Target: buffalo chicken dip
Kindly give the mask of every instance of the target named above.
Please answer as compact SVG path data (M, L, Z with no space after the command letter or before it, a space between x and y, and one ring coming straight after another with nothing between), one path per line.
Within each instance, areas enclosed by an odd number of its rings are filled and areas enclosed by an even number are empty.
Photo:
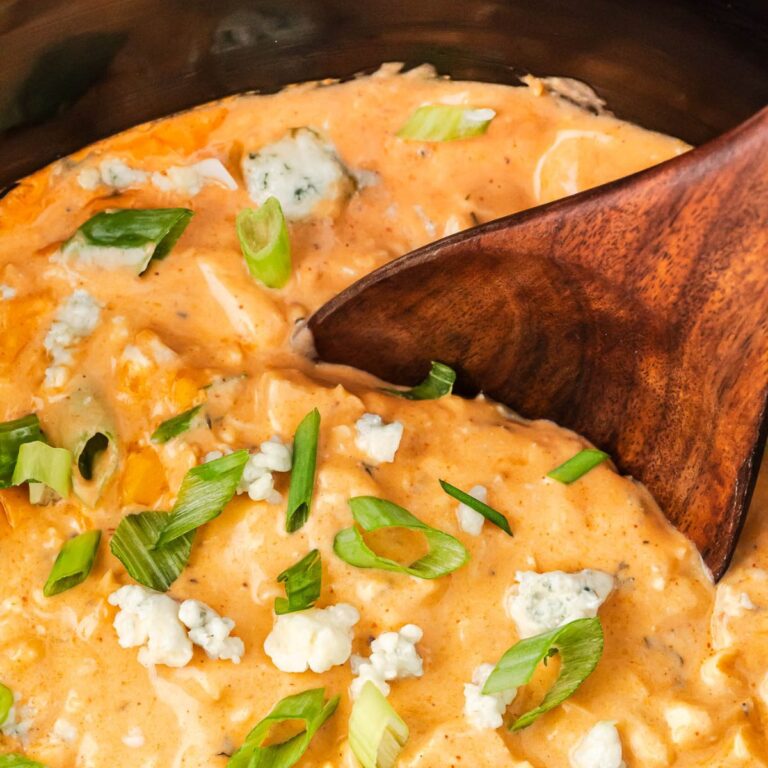
M404 73L389 65L370 77L232 98L125 132L55 163L18 184L0 204L0 766L175 768L290 766L389 768L662 768L767 766L768 515L763 487L730 572L715 588L694 547L670 526L644 488L617 473L606 454L551 422L524 420L495 402L452 396L453 368L437 360L412 389L385 384L359 372L313 363L290 344L295 327L335 293L396 256L448 234L612 180L681 154L688 145L613 118L595 100L587 110L560 81L531 79L519 87L448 81L423 68Z

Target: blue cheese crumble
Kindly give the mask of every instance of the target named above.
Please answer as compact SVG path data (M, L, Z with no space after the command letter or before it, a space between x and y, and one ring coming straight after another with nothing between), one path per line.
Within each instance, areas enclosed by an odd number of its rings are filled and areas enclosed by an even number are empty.
M384 696L390 695L390 687L388 682L397 679L423 676L423 661L416 648L416 644L422 639L423 635L421 628L413 624L406 624L397 632L384 632L371 642L371 655L367 658L354 654L350 659L352 672L356 676L351 685L350 691L353 698L357 698L366 682L371 682L378 687Z
M507 593L505 600L505 608L508 615L515 621L520 637L525 638L555 629L577 619L596 617L599 608L613 590L614 580L610 574L597 570L586 569L575 573L555 571L545 573L517 572L516 577L518 584Z
M269 197L277 197L286 218L296 220L307 218L313 214L321 215L332 209L336 202L350 193L353 187L352 177L337 155L333 147L322 140L318 134L307 128L297 128L276 142L246 154L242 161L242 170L249 196L261 206Z
M479 730L496 729L502 726L504 713L506 709L516 696L517 690L515 688L491 694L483 694L482 689L494 668L494 664L484 663L475 668L472 678L472 682L464 684L464 716L468 723L474 728Z
M397 420L390 423L384 423L380 415L369 413L365 413L355 424L356 431L355 446L371 460L377 463L389 463L393 462L403 434L403 424Z
M78 288L59 307L54 317L54 321L46 334L43 344L51 359L51 365L45 370L45 387L56 388L63 386L69 378L74 361L72 349L78 342L87 337L95 330L100 318L100 304L86 291Z
M600 721L591 729L571 751L569 757L571 768L625 768L625 763L622 758L622 748L618 732L613 722L607 721Z

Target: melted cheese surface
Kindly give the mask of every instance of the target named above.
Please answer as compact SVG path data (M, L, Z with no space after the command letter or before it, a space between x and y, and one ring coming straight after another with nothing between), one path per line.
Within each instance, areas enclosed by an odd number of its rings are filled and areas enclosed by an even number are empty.
M0 282L16 290L0 302L0 421L38 412L45 432L56 433L62 395L84 385L102 402L118 434L119 469L94 507L72 497L47 506L30 506L25 487L0 490L0 680L20 696L17 708L30 724L24 739L0 735L0 753L19 750L53 768L120 766L179 768L219 767L281 697L319 686L343 696L337 713L315 736L301 766L354 766L347 742L350 664L321 673L281 673L262 649L273 623L278 574L316 546L324 558L321 607L345 601L360 610L352 651L368 656L371 638L413 622L422 628L423 677L391 681L390 701L412 731L400 764L406 768L482 765L503 768L567 768L570 751L599 720L615 721L629 768L768 766L768 652L768 485L763 478L734 565L715 590L693 546L669 526L645 490L604 463L570 487L545 479L546 473L585 446L583 439L548 422L525 422L484 398L411 402L384 395L365 374L312 365L291 350L293 326L345 286L400 254L455 231L620 177L684 152L684 143L602 115L593 115L550 93L537 81L520 88L436 79L421 69L403 76L386 67L376 75L340 84L298 86L274 95L236 97L125 132L64 159L25 180L0 203ZM315 406L323 414L315 497L309 522L294 535L283 530L288 474L276 474L280 504L237 496L218 518L198 531L189 563L168 593L179 600L197 598L233 620L246 649L240 665L208 659L199 648L186 668L145 667L117 642L109 594L132 581L106 544L123 515L141 509L170 509L184 473L212 450L254 448L274 434L289 442L301 418ZM463 717L463 686L480 663L494 663L519 637L503 606L517 571L576 571L596 568L614 575L616 588L600 610L607 645L597 669L573 697L522 732L473 729ZM295 271L281 291L266 290L247 273L235 231L235 216L251 202L240 171L240 159L301 126L317 131L359 182L336 209L289 224ZM388 498L462 541L472 554L468 566L435 581L349 566L331 551L334 534L352 523L346 499L360 494ZM100 209L190 206L195 216L168 258L152 262L144 276L62 261L55 253L83 222ZM218 157L238 185L204 184L197 194L140 183L117 191L79 184L82 172L111 157L149 174ZM42 345L58 306L79 287L88 291L101 306L94 332L72 345L71 378L58 389L43 384L50 358ZM414 109L424 103L464 104L496 110L484 136L438 144L403 141L394 135ZM57 551L70 536L93 527L105 532L94 570L84 584L50 599L41 593ZM478 537L460 530L454 501L439 490L438 477L466 489L483 484L491 504L510 518L513 539L487 523ZM355 423L367 411L404 426L395 461L372 466L355 443ZM161 446L148 439L159 423L206 398L204 386L223 377L230 382L208 396L210 421ZM541 673L518 694L509 711L519 714L539 702L550 679Z

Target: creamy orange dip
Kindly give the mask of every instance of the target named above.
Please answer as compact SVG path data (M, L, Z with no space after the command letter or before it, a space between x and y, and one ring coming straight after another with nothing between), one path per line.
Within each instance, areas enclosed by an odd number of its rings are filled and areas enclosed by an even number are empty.
M411 401L388 396L366 375L312 364L291 350L293 326L346 285L399 255L446 234L620 177L686 151L684 143L575 106L534 80L522 88L436 79L423 69L404 75L386 67L374 76L339 84L298 86L275 95L232 98L117 135L24 179L0 204L1 421L36 412L50 442L66 430L68 394L81 391L102 409L115 434L117 469L103 488L32 506L26 485L0 490L0 681L15 693L14 724L0 733L0 753L22 753L52 768L122 766L145 768L223 766L251 729L285 696L321 686L342 698L337 711L314 736L301 766L355 766L347 738L353 671L347 658L322 673L281 671L264 649L275 622L274 599L285 594L277 575L316 547L322 556L322 590L317 609L346 603L360 613L351 631L353 654L370 657L372 639L414 623L424 632L416 645L424 674L388 680L389 701L411 730L398 764L408 767L487 766L526 768L583 767L577 750L593 727L608 720L619 739L623 763L631 768L767 765L768 489L763 482L733 566L715 589L692 545L669 526L645 490L604 463L568 486L545 475L585 446L583 439L548 422L528 422L482 398ZM198 529L188 563L167 593L177 601L196 599L235 622L231 635L243 641L241 662L209 657L199 646L184 667L140 663L141 647L120 647L111 595L134 582L107 545L119 522L132 511L171 509L185 473L214 451L251 450L274 436L289 444L301 419L316 406L321 414L317 477L309 521L294 534L284 530L289 471L274 471L264 500L237 494L218 518ZM521 633L508 608L520 572L578 572L586 568L608 573L614 586L599 609L606 645L598 666L573 696L522 731L473 724L465 713L465 690L479 664L495 664ZM235 216L253 202L242 162L299 128L309 128L345 170L344 180L308 213L288 220L294 270L284 289L267 289L248 273L235 232ZM349 565L333 552L334 535L353 524L347 500L363 494L388 499L462 542L471 556L466 566L435 580ZM173 250L143 273L61 255L61 247L89 217L104 209L189 207L195 214ZM421 104L468 105L496 112L483 135L439 143L403 140L396 132ZM104 532L93 570L81 584L51 598L41 592L57 553L71 536L94 528ZM439 478L466 490L483 485L489 504L509 518L513 538L486 521L477 536L458 523L457 502L440 490ZM86 291L97 307L98 319L54 357L51 329L76 290ZM371 458L357 424L366 412L403 427L392 461ZM160 422L203 402L209 418L162 445L149 439ZM538 704L558 667L556 660L518 690L504 722ZM206 159L219 160L226 175L171 173Z

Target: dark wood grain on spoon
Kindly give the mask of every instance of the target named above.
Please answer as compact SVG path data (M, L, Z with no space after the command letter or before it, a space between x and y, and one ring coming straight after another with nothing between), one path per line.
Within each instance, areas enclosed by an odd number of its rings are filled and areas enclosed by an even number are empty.
M411 253L370 274L331 300L308 320L320 359L365 369L388 381L412 385L424 376L432 359L452 365L459 372L458 391L467 395L482 391L529 418L549 418L582 434L613 456L619 468L648 486L671 522L695 543L716 579L726 570L745 517L765 441L768 392L768 110L764 110L732 132L696 150L628 178L446 238Z

